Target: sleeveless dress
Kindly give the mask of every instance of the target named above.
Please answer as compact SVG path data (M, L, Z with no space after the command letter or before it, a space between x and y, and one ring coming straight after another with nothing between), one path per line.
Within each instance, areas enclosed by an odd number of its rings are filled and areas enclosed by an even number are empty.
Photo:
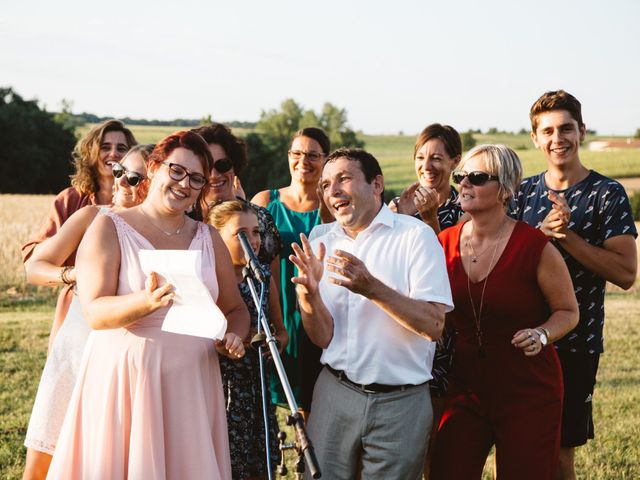
M549 318L550 311L537 280L537 269L542 252L548 241L541 232L522 222L516 222L510 239L487 279L482 312L480 318L484 352L480 352L470 294L473 299L477 314L485 279L470 284L460 256L459 239L463 224L459 224L440 233L439 237L444 249L455 308L447 317L458 332L444 411L437 436L430 478L480 478L484 461L492 444L496 445L498 478L539 479L554 479L559 453L563 390L562 375L558 357L553 346L545 347L537 356L527 357L522 350L511 345L511 340L516 331L541 325Z
M307 212L299 212L288 209L281 201L279 189L270 190L270 199L266 208L273 218L280 234L282 245L280 252L280 262L281 302L284 324L289 336L289 342L281 357L288 379L297 402L303 409L309 412L314 384L321 369L320 358L322 350L315 346L308 338L303 328L300 314L297 309L297 300L295 290L295 285L291 282L291 278L297 275L297 269L288 257L293 254L292 243L300 243L300 233L304 233L308 237L311 230L320 223L319 210L315 210ZM287 401L281 386L276 370L272 367L271 376L271 388L273 402L280 405L287 405Z
M53 455L56 444L77 376L87 338L91 330L84 318L78 296L74 293L69 309L52 345L45 364L32 410L24 445L29 448ZM98 215L103 214L109 210L105 207L101 207Z
M92 331L88 339L78 376L47 479L189 479L200 478L231 479L227 426L218 357L212 341L204 338L163 332L161 326L169 307L156 311L123 328ZM116 214L110 212L106 214L115 223L121 255L117 294L124 295L144 289L145 276L141 270L138 257L139 249L154 249L153 245ZM189 250L202 250L202 266L201 277L215 301L218 294L213 247L207 225L199 223Z

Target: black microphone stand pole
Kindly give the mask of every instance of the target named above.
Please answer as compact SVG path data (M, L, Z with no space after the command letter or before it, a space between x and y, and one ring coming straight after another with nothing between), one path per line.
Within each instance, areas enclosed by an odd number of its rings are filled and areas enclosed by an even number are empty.
M321 473L312 444L307 435L303 418L299 411L296 401L291 389L277 346L277 342L272 333L262 308L262 302L258 297L252 276L260 276L260 272L255 272L251 265L256 265L257 261L254 253L245 235L241 232L238 236L248 264L243 271L246 280L258 313L258 334L251 340L251 344L258 347L259 360L263 401L263 414L265 426L265 432L267 463L270 480L271 478L266 390L262 350L264 342L268 347L286 397L290 412L286 423L294 427L296 434L296 446L282 446L286 434L280 432L278 436L281 443L281 449L290 448L295 448L299 457L303 456L305 461L309 468L312 478L316 479L321 477ZM296 468L299 478L304 472L304 463L299 460ZM280 475L286 475L287 471L282 460L279 470ZM264 284L261 280L261 297L265 290Z

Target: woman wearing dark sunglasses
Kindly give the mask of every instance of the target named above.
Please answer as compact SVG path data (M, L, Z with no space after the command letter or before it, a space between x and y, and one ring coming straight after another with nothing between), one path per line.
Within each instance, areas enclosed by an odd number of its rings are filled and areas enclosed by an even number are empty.
M204 138L208 145L214 162L209 179L209 190L203 202L196 206L191 217L198 220L202 220L207 217L208 210L214 204L238 199L245 200L245 196L240 183L238 175L247 167L247 155L245 143L236 137L228 127L219 123L212 123L193 130ZM271 215L266 208L252 204L257 213L260 228L261 242L258 257L262 264L271 266L271 270L275 271L279 264L279 253L282 246L279 232Z
M559 452L562 397L562 374L556 353L551 344L577 325L578 311L570 277L561 255L540 231L507 217L506 204L518 189L523 169L515 152L503 145L480 145L466 154L452 179L458 184L461 206L471 218L439 234L444 249L455 308L446 318L458 332L444 411L432 457L430 479L466 478L480 480L488 451L495 444L498 478L554 479Z
M54 451L80 363L81 356L90 330L82 314L77 295L73 295L69 310L53 342L45 364L33 407L25 440L28 451L23 479L41 479L45 477ZM64 265L65 260L76 250L86 231L97 215L108 207L88 206L75 212L53 236L38 246L26 268L26 277L28 282L35 285L51 286L75 284L75 267ZM115 180L113 192L113 211L139 205L144 199L149 185L146 176L146 162L153 146L139 145L129 150L119 164L114 164L112 169Z
M91 328L76 383L49 472L51 478L75 479L100 477L109 478L230 478L229 448L218 353L239 359L244 353L242 340L248 332L249 314L234 281L234 270L224 242L213 228L186 217L185 210L207 192L212 159L204 139L192 132L177 132L158 142L148 162L149 192L144 202L132 208L98 216L85 235L78 250L78 290L85 317ZM173 287L154 273L145 274L140 266L139 252L144 249L199 251L201 260L199 276L227 320L227 331L220 341L162 331L162 324L174 297Z

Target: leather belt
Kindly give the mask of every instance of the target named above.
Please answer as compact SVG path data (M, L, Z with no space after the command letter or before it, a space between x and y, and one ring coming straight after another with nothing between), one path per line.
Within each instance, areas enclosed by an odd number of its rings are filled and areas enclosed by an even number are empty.
M347 377L344 371L334 369L326 363L325 368L340 381L349 385L365 393L388 393L398 391L403 391L418 386L413 384L397 385L388 385L375 383L369 384L359 384L352 381Z

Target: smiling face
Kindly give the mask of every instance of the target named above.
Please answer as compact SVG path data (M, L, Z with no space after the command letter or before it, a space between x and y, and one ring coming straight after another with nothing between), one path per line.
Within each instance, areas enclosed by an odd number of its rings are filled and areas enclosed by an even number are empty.
M324 201L335 218L350 237L355 238L359 232L367 228L378 213L381 206L381 194L384 188L384 181L381 175L376 176L371 183L368 183L358 161L342 157L331 161L324 166L320 183Z
M460 157L451 158L446 151L444 143L438 138L432 138L422 145L415 154L415 167L416 175L422 187L433 188L441 192L449 190L449 179L452 171L460 160Z
M459 185L459 197L462 209L467 213L471 214L478 213L498 208L503 211L503 202L500 198L500 187L498 181L494 180L490 180L479 186L472 185L466 177ZM496 175L488 170L484 158L484 154L481 153L470 158L461 166L460 170L464 172L472 172L476 171L485 172L494 175Z
M159 197L162 204L170 210L177 210L183 212L196 202L200 194L201 190L195 189L190 186L190 177L187 175L179 181L173 179L170 175L169 163L177 165L183 168L189 173L196 173L204 175L201 161L195 153L185 148L178 147L169 155L164 163L156 164L149 176L152 178L150 196L153 191L154 197L154 201Z
M231 255L232 263L236 266L242 266L246 265L244 253L237 235L241 232L245 233L254 252L257 254L260 247L260 231L257 216L252 212L236 212L228 217L224 225L218 230Z
M214 164L219 160L223 160L228 159L227 155L223 147L217 144L209 144L209 149L212 155L214 163L209 180L210 189L206 199L207 204L217 201L224 201L234 199L233 186L233 182L235 175L233 168L226 172L222 173L217 171Z
M125 134L120 131L109 131L104 134L99 149L99 157L95 165L99 176L108 179L112 176L111 168L111 164L115 162L120 162L125 155L129 148Z
M541 149L547 160L549 166L564 167L570 167L580 163L579 156L579 150L580 144L584 139L586 131L584 126L580 127L578 123L567 110L553 110L538 114L537 119L537 128L531 135L533 141L536 147Z
M305 152L314 154L318 154L318 158L312 160L308 155L302 155L301 158L296 158L290 153L288 157L290 173L293 181L295 181L306 184L317 185L322 173L322 166L324 162L324 154L321 145L315 140L309 137L303 136L299 136L294 139L290 148L290 152Z
M114 189L113 204L120 207L127 208L140 204L146 196L146 190L145 185L148 180L146 177L146 166L143 156L138 151L125 156L121 163L127 172L135 172L144 178L137 186L131 186L128 182L125 174L116 179L115 178Z

